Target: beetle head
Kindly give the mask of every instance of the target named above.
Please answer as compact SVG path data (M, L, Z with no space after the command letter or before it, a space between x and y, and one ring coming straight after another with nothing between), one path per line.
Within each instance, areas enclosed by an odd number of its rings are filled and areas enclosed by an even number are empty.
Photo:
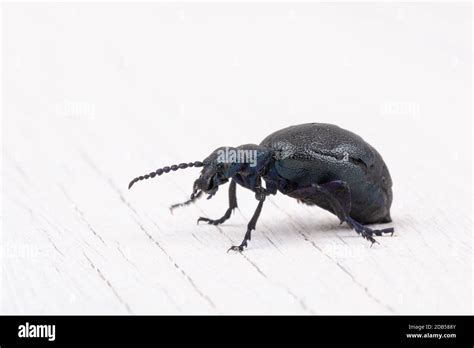
M201 191L209 195L210 199L217 191L219 186L225 183L237 172L241 169L242 165L228 160L225 155L227 152L236 150L235 148L227 147L220 147L211 153L203 162L203 168L199 178L194 183L193 190L193 194L196 194Z
M208 199L212 197L217 191L219 186L229 181L234 175L238 175L249 178L263 174L272 156L272 150L258 145L248 144L236 148L230 147L221 147L212 152L203 162L198 161L163 167L152 172L135 178L129 184L129 190L137 181L157 177L169 172L192 167L202 167L201 173L198 179L194 181L193 190L189 200L184 203L173 205L172 208L189 204L198 198L204 193L209 195Z

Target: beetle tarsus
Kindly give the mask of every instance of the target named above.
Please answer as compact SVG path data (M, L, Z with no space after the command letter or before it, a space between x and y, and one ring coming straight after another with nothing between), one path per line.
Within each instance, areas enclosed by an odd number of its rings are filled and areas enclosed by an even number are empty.
M197 223L198 225L200 221L206 222L211 225L217 225L221 224L230 218L231 214L233 209L229 208L226 212L221 218L217 219L211 219L204 217L199 217L197 221Z
M244 240L239 246L235 246L235 245L230 247L227 251L228 252L232 250L233 251L243 252L244 248L248 246L247 241L245 238ZM249 239L250 241L250 238Z
M372 242L372 244L377 243L378 243L372 236L374 235L379 236L390 233L392 236L394 232L394 227L377 230L378 229L372 229L361 224L349 216L346 220L346 221L349 225L352 228L363 237Z

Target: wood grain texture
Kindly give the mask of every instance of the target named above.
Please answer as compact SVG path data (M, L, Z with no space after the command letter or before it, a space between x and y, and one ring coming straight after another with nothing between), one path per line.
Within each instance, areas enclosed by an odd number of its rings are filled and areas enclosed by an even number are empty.
M99 26L99 19L105 10L75 12L65 7L33 7L29 13L10 5L5 37L9 55L5 57L2 168L2 243L1 312L7 314L435 314L439 313L466 314L472 311L472 208L470 111L463 94L467 85L456 71L446 85L420 93L419 86L388 87L391 99L375 93L385 78L371 77L374 89L361 91L359 97L372 92L372 98L361 104L342 103L328 99L327 104L298 104L291 88L274 91L274 96L288 94L295 104L286 104L266 93L258 103L240 84L231 99L222 99L219 76L201 90L185 85L195 77L179 73L187 67L155 66L151 61L176 47L161 36L156 41L165 46L156 53L134 46L134 36L121 36ZM334 123L358 133L381 152L389 167L394 183L393 225L396 231L393 237L378 237L379 244L372 246L326 211L300 204L282 194L268 198L248 249L243 253L225 253L231 244L241 243L247 223L257 205L252 193L237 187L239 208L223 226L195 225L199 216L219 218L227 207L227 186L221 188L215 197L170 213L168 206L188 198L199 169L188 169L136 184L131 191L126 189L130 179L165 165L201 160L218 146L260 142L270 132L289 125L313 121ZM406 89L419 93L416 102L394 110L390 100L402 100ZM144 34L153 18L138 10L129 15L146 23L134 33ZM122 9L113 15L109 26L120 32L120 24L129 9ZM429 73L411 71L414 81L430 84ZM56 37L56 41L37 46L33 43L43 37ZM239 73L230 73L227 87L239 81ZM324 97L336 92L326 85L318 92ZM78 31L85 16L93 28ZM253 55L242 53L242 71ZM256 79L257 83L270 89L273 82ZM183 38L183 45L192 45L193 37ZM68 39L72 35L82 39L71 45ZM90 55L84 43L99 50ZM223 31L230 30L231 24L219 23ZM454 122L445 122L450 109ZM450 98L452 89L457 89L457 99ZM62 25L65 32L55 32L56 25ZM55 14L52 25L49 11ZM295 105L299 114L290 110Z

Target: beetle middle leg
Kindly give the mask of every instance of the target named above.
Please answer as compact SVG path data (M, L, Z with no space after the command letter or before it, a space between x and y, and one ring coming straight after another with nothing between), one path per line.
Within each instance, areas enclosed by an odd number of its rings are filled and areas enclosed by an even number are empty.
M199 217L197 221L198 224L202 221L209 223L207 224L217 225L221 224L230 218L233 210L238 207L237 203L236 190L236 181L232 180L229 187L229 207L225 213L221 218L217 219L211 219L204 217Z

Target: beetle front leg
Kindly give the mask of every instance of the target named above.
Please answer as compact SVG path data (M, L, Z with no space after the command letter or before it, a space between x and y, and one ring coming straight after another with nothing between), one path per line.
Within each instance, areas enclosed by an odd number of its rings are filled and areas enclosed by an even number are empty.
M256 228L256 224L262 209L264 201L266 196L266 191L262 188L260 188L256 190L256 197L259 201L259 203L247 227L247 229L246 233L242 242L239 246L232 246L228 249L228 253L230 250L242 252L244 249L244 247L247 247L247 242L251 240L251 232Z
M173 213L173 210L177 208L184 207L192 203L196 200L200 198L203 192L201 191L200 191L196 193L198 194L192 194L189 200L185 201L186 202L178 203L174 204L169 207L171 213Z
M199 217L197 221L197 224L202 221L209 223L207 224L217 225L221 224L230 218L233 210L238 207L237 203L236 190L236 181L232 180L229 187L229 207L225 213L221 218L217 219L211 219L204 217Z

